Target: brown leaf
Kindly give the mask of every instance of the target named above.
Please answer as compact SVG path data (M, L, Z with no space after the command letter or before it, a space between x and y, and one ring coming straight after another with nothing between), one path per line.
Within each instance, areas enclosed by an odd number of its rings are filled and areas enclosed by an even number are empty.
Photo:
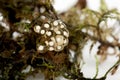
M64 63L67 57L68 56L64 53L58 53L60 54L56 54L53 59L53 62L58 65Z

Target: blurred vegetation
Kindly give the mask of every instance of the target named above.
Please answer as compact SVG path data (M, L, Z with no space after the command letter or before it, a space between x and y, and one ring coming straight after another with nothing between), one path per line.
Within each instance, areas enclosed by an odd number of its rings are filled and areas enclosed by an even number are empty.
M97 78L98 73L97 69L96 74L93 79L84 77L82 72L81 71L81 66L84 65L80 62L84 62L83 58L82 57L82 52L81 52L86 43L89 39L93 41L94 43L92 44L90 49L92 50L93 46L98 42L102 43L101 44L98 51L96 55L101 56L100 61L96 59L96 67L107 58L108 53L104 52L110 47L114 48L112 49L120 48L120 43L118 43L118 39L112 35L112 28L109 28L107 24L107 20L108 18L117 20L119 23L120 15L116 9L110 10L108 10L106 5L103 0L101 0L101 5L100 10L99 12L91 10L86 7L86 0L79 0L77 4L69 10L66 12L59 14L55 11L52 5L55 1L51 2L50 0L0 0L0 9L1 15L3 18L0 22L0 80L24 80L31 75L35 75L35 74L40 72L44 73L45 77L46 80L54 80L57 76L61 75L68 79L69 80L105 80L107 76L107 75L112 69L113 75L117 69L119 65L120 59L110 68L102 78ZM42 37L33 31L33 26L37 23L41 24L45 22L46 21L39 20L39 16L43 15L47 16L48 20L55 20L60 19L64 22L68 29L70 34L69 37L69 42L68 44L62 51L58 52L53 51L49 51L45 53L38 53L36 49L37 42L36 44L37 39ZM43 14L36 10L36 8L41 8L39 7L43 6L47 9L45 13ZM115 40L112 42L107 41L106 38L109 34ZM69 51L74 51L75 55L72 59L71 57L71 52ZM22 72L29 66L30 66L30 70L27 72ZM15 32L19 34L19 36L15 37L13 36ZM81 31L85 28L86 32ZM90 30L92 33L91 35L89 32ZM100 25L103 23L104 21L104 25ZM103 27L107 27L104 30ZM119 58L120 56L117 54L117 55ZM116 54L115 52L114 55L116 55Z

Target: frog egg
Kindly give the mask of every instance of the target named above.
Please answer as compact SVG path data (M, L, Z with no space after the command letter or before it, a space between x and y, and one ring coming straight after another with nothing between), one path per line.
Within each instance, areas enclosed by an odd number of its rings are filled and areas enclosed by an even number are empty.
M42 43L46 45L42 45L38 46L37 50L42 53L43 51L45 53L47 51L54 51L58 52L63 50L66 45L67 45L69 40L68 41L69 33L66 27L66 26L62 21L58 20L53 20L55 21L48 21L44 23L43 23L42 27L39 28L41 29L38 28L39 31L38 31L41 35L40 36L41 38L39 39L41 39L39 43Z
M61 42L62 39L59 37L57 38L56 39L57 42Z
M56 33L58 30L59 32L59 28L57 27L52 29L54 30L53 31Z
M45 7L40 7L40 13L44 13L46 11Z
M51 31L47 31L46 34L47 36L51 36L52 34L52 32Z
M39 25L35 25L37 26L34 26L34 31L37 33L39 33L41 28Z
M46 28L50 28L50 25L47 23L45 23L44 26Z
M56 52L63 50L64 47L59 45L60 46L56 46L55 51L58 51Z
M63 39L65 38L61 35L57 35L55 39L56 39L57 45L62 45L63 43Z
M55 49L53 47L49 47L49 51L53 51Z
M60 25L60 28L64 28L65 26L64 25Z
M42 15L43 16L40 16L41 21L42 20L45 20L46 18L46 17Z
M55 20L53 23L54 26L58 26L59 23L58 20Z
M44 46L42 45L41 44L38 48L39 52L40 51L44 50Z
M61 32L59 31L54 32L57 34L61 34Z
M68 43L69 42L68 39L64 39L64 43L63 41L64 45L65 47Z
M63 48L61 46L57 46L57 49L60 50Z
M45 46L44 45L40 45L37 47L37 51L41 53L44 53L45 51Z
M63 31L63 35L66 37L69 37L69 33L65 31Z
M45 30L42 29L40 32L43 36L45 34Z
M51 46L54 46L54 42L52 41L51 40L48 44Z

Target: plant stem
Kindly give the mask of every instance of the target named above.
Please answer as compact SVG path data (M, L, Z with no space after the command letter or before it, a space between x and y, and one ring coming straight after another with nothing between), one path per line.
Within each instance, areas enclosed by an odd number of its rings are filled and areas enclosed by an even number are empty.
M96 63L96 73L93 79L97 79L96 78L98 75L98 70L99 72L98 65L98 60L97 55L95 55Z
M120 61L120 59L118 59L118 61L107 71L103 77L106 77L111 70L118 65L119 65Z

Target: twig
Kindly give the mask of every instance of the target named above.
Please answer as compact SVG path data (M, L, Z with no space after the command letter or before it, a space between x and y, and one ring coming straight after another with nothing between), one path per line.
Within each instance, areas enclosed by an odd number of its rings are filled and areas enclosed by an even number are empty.
M98 59L96 55L95 54L96 64L96 73L93 79L97 79L96 78L98 75L98 70L99 72L98 65Z
M118 65L119 65L120 61L120 59L118 59L118 61L107 71L103 77L106 77L109 72L115 67Z

